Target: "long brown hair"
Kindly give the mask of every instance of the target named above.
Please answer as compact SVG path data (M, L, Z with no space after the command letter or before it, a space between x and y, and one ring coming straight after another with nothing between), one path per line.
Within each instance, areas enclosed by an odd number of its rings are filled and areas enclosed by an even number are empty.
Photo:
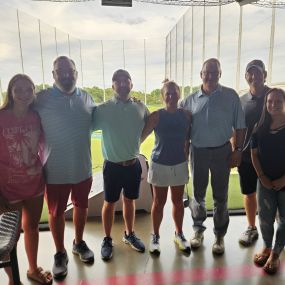
M13 107L14 103L13 97L12 94L12 89L16 81L21 80L19 79L24 79L31 83L32 86L35 91L35 86L32 80L28 75L24 74L17 74L13 76L9 82L7 90L7 93L3 104L0 109L10 109Z
M265 96L263 108L261 116L259 121L256 127L254 132L256 132L258 137L260 138L264 136L269 133L270 127L272 121L272 117L271 116L267 110L267 101L269 94L275 92L282 95L283 97L284 102L285 100L285 92L283 89L279 88L273 88L269 90L268 90Z

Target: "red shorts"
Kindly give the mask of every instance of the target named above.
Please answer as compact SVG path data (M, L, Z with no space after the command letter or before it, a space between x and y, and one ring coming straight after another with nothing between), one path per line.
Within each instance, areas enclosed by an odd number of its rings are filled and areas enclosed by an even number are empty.
M88 209L88 196L91 189L92 181L92 177L91 177L81 182L76 184L47 184L46 187L45 197L47 202L49 213L51 215L54 217L63 215L66 209L70 193L71 193L71 200L74 206L84 209Z

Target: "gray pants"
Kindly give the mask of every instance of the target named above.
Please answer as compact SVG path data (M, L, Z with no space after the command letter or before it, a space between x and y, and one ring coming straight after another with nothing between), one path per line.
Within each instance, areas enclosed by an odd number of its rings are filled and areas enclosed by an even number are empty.
M274 233L274 224L277 211L278 209L279 213L279 220L277 224L277 228L274 247L273 249L276 253L280 254L284 247L285 243L285 190L277 191L265 188L258 180L257 193L259 218L260 226L265 248L272 248L272 245Z
M205 204L206 191L209 180L209 170L211 174L211 183L213 195L214 207L214 211L213 215L214 221L214 231L215 235L222 236L226 234L229 222L229 217L227 204L228 198L228 187L230 171L229 162L229 157L231 153L231 145L229 143L221 147L215 148L197 148L191 145L190 150L190 157L193 191L193 198L190 207L194 224L193 225L194 231L203 231L207 228L202 224L206 220L207 214Z

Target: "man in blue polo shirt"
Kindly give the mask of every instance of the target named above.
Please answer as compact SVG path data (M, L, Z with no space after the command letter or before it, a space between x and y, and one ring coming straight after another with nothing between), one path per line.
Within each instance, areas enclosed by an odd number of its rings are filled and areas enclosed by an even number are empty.
M46 162L44 168L47 186L45 196L47 202L49 213L49 223L56 249L56 253L54 256L53 274L55 278L61 278L67 275L67 269L68 257L64 243L64 232L65 224L64 213L71 192L71 199L74 206L73 213L73 220L75 227L75 235L72 252L79 256L81 261L89 263L94 261L94 254L88 247L83 239L83 234L87 216L88 204L88 195L90 191L92 182L91 151L90 152L91 129L91 123L92 111L95 105L91 96L81 89L76 87L77 76L77 72L75 64L73 60L65 56L60 56L54 60L53 69L53 73L54 83L53 87L42 91L37 96L35 104L36 109L40 116L45 138L45 148L47 155Z
M220 85L219 81L221 74L220 62L216 58L211 58L204 62L200 75L203 83L200 89L182 101L181 106L192 113L192 121L191 136L190 155L193 189L193 198L190 206L194 223L193 227L194 231L194 236L190 241L191 247L196 248L200 247L204 237L203 233L206 228L203 223L206 219L207 215L205 204L205 199L209 178L209 170L211 174L211 184L213 193L214 207L214 227L215 241L212 248L213 254L224 254L224 235L226 234L229 222L229 217L227 205L228 199L228 188L230 168L238 166L241 161L241 153L244 139L245 127L244 115L238 95L234 90ZM233 134L234 129L236 134L231 146L230 140Z
M95 108L93 119L94 129L102 130L102 149L104 160L103 172L105 197L102 212L102 219L105 236L102 243L101 252L101 256L103 260L108 260L112 258L112 244L111 231L114 220L114 211L116 202L119 200L122 189L123 193L122 199L123 203L123 213L125 224L125 232L123 237L123 241L134 249L140 252L145 252L145 247L141 240L136 236L134 231L135 211L135 201L139 196L139 190L142 170L138 158L141 134L146 119L149 112L144 104L138 101L134 101L130 96L130 92L133 86L130 75L126 70L119 69L113 74L112 81L112 87L115 93L113 98Z

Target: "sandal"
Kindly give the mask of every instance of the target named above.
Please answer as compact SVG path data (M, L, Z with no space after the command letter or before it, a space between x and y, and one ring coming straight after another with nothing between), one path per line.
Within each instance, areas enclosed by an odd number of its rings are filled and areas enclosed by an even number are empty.
M269 253L265 252L263 252L255 254L253 260L256 265L261 267L264 266L269 258L270 254L270 251Z
M27 272L27 277L32 280L44 285L47 285L52 284L53 280L53 279L52 275L50 271L46 271L41 267L39 267L32 273L28 271Z
M266 273L271 275L275 274L278 270L280 266L280 262L279 257L275 258L272 258L272 255L267 261L263 267L264 272L266 272Z

